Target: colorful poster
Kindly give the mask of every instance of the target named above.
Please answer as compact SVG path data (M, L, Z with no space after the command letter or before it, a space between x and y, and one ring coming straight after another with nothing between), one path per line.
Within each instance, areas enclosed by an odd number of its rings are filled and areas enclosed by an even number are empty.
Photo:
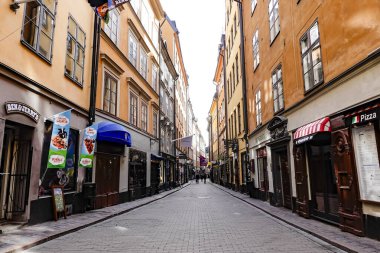
M96 141L98 125L97 124L92 126L88 127L84 130L84 136L81 150L80 161L80 165L83 167L87 168L91 168L93 167L93 163L94 153L96 145Z
M54 120L49 152L48 159L48 168L58 168L62 169L66 167L66 159L68 143L70 128L71 110L70 110L54 115L53 118Z
M129 2L131 0L108 0L107 2L103 3L95 8L95 13L96 11L97 15L103 19L108 23L108 12L124 4Z

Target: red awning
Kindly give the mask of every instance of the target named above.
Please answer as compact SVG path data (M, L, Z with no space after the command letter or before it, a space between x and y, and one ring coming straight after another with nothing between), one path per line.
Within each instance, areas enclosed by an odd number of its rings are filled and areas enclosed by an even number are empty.
M369 106L365 108L359 110L349 114L345 115L344 118L347 118L355 116L364 112L365 112L376 109L380 107L380 103L378 104L376 104L372 106Z
M318 120L301 127L297 129L293 136L294 140L310 135L320 132L331 132L331 128L330 121L329 117L325 117L325 118Z

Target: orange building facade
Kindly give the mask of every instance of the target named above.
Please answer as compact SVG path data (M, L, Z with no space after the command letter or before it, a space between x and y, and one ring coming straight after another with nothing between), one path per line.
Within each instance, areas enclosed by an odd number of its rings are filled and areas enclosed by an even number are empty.
M379 70L380 27L376 19L380 12L380 8L376 1L365 1L358 7L355 1L347 1L343 4L332 1L313 1L305 0L288 2L276 0L260 1L243 1L245 49L248 107L249 143L252 174L255 183L251 195L277 206L283 206L296 212L303 217L321 219L337 225L344 231L376 238L380 237L374 226L379 226L380 208L380 200L373 193L378 188L374 182L380 178L379 157L379 127L378 108L380 93L377 74Z

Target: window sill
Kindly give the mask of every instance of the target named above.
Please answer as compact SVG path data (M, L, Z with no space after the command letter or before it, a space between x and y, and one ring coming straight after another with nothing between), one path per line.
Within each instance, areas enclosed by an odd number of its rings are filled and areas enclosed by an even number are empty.
M79 87L83 89L83 84L80 83L74 79L67 73L65 71L65 74L64 74L66 78L67 78L72 82L79 86Z
M280 30L275 36L271 42L270 43L270 47L273 45L277 38L278 36L279 38Z
M273 115L276 116L282 113L285 109L285 107L281 109L276 112L275 111Z
M317 89L322 86L322 85L324 82L324 80L321 81L308 90L306 91L305 89L304 94L305 97L312 93Z

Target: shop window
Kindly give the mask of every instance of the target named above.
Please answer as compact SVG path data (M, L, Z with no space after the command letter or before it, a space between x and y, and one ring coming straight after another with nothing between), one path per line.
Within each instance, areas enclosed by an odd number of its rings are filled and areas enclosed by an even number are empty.
M44 59L51 63L52 55L53 35L54 33L56 9L56 0L46 0L44 1L38 0L32 2L26 3L24 17L22 35L21 42Z
M69 16L68 25L67 43L66 54L65 75L81 86L83 86L84 66L84 62L85 42L86 36L83 30L82 30L71 16Z
M282 70L280 65L272 74L273 94L274 109L274 113L276 113L284 109L284 98L283 89Z
M259 47L259 40L258 31L257 29L253 37L253 50L254 70L256 69L260 62Z
M302 64L303 73L305 89L306 92L323 82L323 70L321 56L321 52L318 22L315 22L313 26L305 33L301 39Z
M278 0L269 0L269 15L270 33L270 38L271 44L280 32L280 28L279 9L279 5Z
M107 24L105 24L104 29L105 32L111 40L112 41L113 41L115 45L118 45L119 33L119 15L118 10L115 9L109 12L109 20Z
M51 185L58 185L63 186L65 192L76 191L76 185L78 169L78 159L77 155L79 152L79 131L70 128L66 160L66 165L64 169L47 168L48 160L48 155L50 146L51 134L52 136L53 123L50 121L46 121L45 125L44 138L42 150L41 168L40 173L40 178L41 184L39 188L39 196L51 195Z
M103 106L103 110L111 114L116 115L117 111L117 85L118 81L109 74L110 73L105 72L104 83L104 87Z

